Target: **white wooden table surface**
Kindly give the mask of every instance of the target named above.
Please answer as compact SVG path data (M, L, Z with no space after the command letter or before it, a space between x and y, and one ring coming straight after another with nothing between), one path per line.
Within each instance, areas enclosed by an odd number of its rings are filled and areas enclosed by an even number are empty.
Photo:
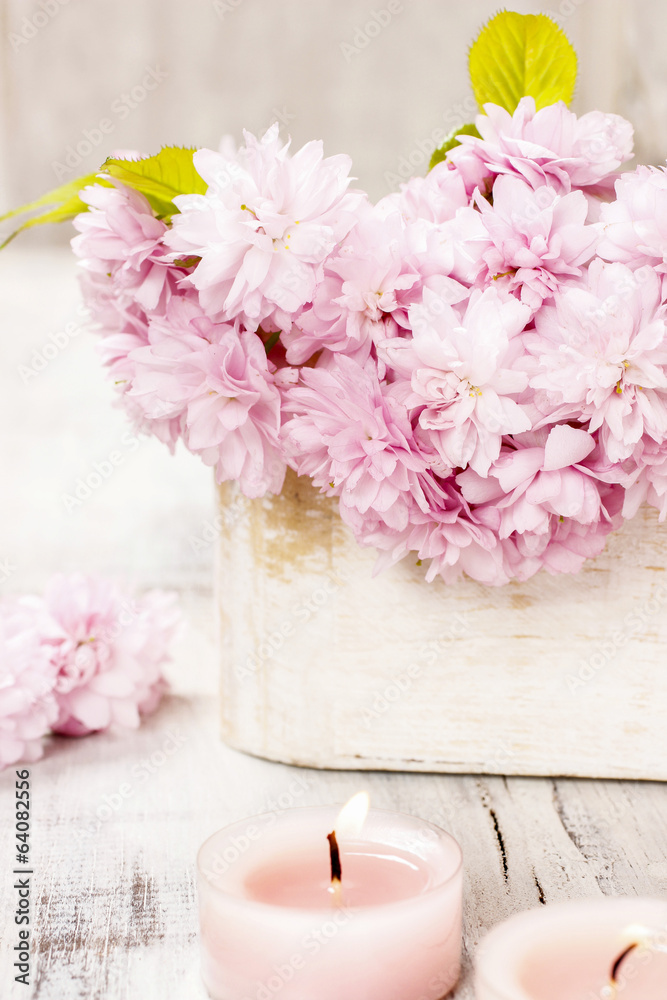
M122 414L113 410L90 335L78 334L33 377L22 378L18 366L33 364L53 334L78 321L75 269L68 254L36 250L16 247L0 254L0 316L3 362L0 372L0 468L0 560L12 566L1 592L39 590L53 571L78 569L128 575L140 586L178 587L190 626L179 643L171 675L174 691L140 731L52 741L43 761L32 767L33 805L32 843L34 955L32 988L13 983L13 773L0 774L0 996L65 1000L198 1000L206 996L199 982L194 868L196 849L218 827L251 814L292 805L342 802L361 787L369 790L375 805L417 814L450 830L462 843L465 857L465 976L456 998L471 998L470 963L478 941L489 927L518 909L569 898L623 893L667 896L667 790L656 784L463 776L301 771L241 755L223 746L217 736L216 663L212 614L212 548L194 552L190 540L214 514L209 472L184 453L173 458L157 443L123 444L126 427ZM78 508L68 513L61 497L119 445L127 460Z

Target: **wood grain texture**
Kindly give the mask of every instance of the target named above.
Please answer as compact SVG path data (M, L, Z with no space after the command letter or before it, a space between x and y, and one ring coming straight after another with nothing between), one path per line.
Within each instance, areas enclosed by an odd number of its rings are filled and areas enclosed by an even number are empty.
M4 476L0 499L0 563L9 560L13 571L0 585L2 594L40 589L52 571L80 569L132 576L139 586L179 586L190 627L178 645L171 675L174 692L138 732L51 742L44 760L32 766L35 960L35 986L30 990L13 983L13 779L10 771L0 774L0 998L11 1000L206 1000L199 978L197 922L194 877L196 850L208 834L228 823L265 811L299 805L344 802L356 791L367 787L375 805L415 814L448 828L461 842L465 857L465 976L455 1000L472 1000L469 969L478 942L489 927L516 910L569 898L627 893L667 897L667 788L650 782L590 781L296 769L237 753L220 741L217 651L212 590L214 544L191 546L191 537L203 542L217 532L209 472L186 454L171 458L160 444L148 442L72 515L65 510L60 495L118 443L127 426L105 387L92 337L78 336L35 378L23 383L17 369L77 315L77 290L69 254L34 254L11 248L0 261L0 323L4 362L0 369L0 463ZM238 580L230 576L225 585L230 610ZM316 691L319 656L314 665L311 694ZM121 785L131 792L118 804Z
M667 674L663 667L667 636L667 530L658 524L656 511L646 509L609 539L605 552L575 576L539 574L526 583L491 589L467 580L452 586L424 583L424 570L408 559L374 577L375 552L361 549L341 522L334 501L317 495L308 481L289 473L281 497L248 502L232 486L221 489L219 581L222 641L223 735L234 746L269 758L319 767L667 779Z
M476 946L489 927L518 910L566 899L621 894L667 896L667 790L660 784L441 775L301 771L236 753L219 740L216 702L204 696L173 695L141 730L128 736L104 735L83 741L56 739L45 760L33 768L34 811L33 848L36 945L34 1000L194 1000L206 997L198 977L198 938L194 877L196 849L213 830L247 816L288 806L340 803L362 788L369 789L374 805L416 814L449 830L462 844L465 860L464 898L465 976L455 1000L471 1000L470 969ZM2 998L23 995L11 990L12 909L4 904L0 916L0 987ZM11 775L0 776L0 814L3 819L2 844L8 844L11 803ZM175 741L179 748L161 764L160 752ZM120 786L129 785L132 791L113 809ZM11 899L8 877L3 877L3 898ZM181 662L184 680L188 663Z

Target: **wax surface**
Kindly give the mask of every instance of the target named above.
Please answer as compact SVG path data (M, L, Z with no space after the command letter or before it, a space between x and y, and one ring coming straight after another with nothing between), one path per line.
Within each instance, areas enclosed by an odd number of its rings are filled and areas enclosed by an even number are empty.
M457 981L460 972L462 871L460 848L449 835L418 818L370 809L361 837L348 833L339 836L342 874L341 897L331 893L331 861L327 834L334 829L340 809L335 807L311 807L245 820L210 837L198 855L198 886L202 951L202 975L212 1000L434 1000L447 994Z
M632 897L613 897L600 899L580 899L547 906L515 915L494 929L480 945L476 965L475 994L478 1000L612 1000L667 1000L667 955L663 950L667 945L667 901ZM612 972L615 976L616 990L611 987Z
M623 949L623 945L595 938L592 933L590 939L572 943L566 950L558 940L549 952L547 948L528 958L518 980L530 997L539 1000L587 1000L596 996L603 998L608 995L609 975L614 961ZM617 1000L667 1000L667 954L644 952L630 954L619 967Z
M340 903L347 906L367 906L395 902L413 897L425 891L433 881L434 873L428 864L415 856L393 847L366 843L347 843L341 850L342 879ZM328 844L306 854L302 852L273 857L270 864L259 866L245 877L245 890L248 898L275 905L298 908L320 908L335 905L331 890Z

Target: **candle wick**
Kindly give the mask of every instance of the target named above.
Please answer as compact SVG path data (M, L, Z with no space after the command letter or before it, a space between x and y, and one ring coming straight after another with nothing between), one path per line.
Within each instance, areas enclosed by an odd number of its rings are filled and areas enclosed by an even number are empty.
M617 957L612 966L610 977L611 986L615 988L618 984L617 980L621 965L627 956L640 945L636 942L631 944Z
M340 851L338 845L335 830L327 836L330 850L331 872L331 881L334 888L340 885L342 878L342 872L340 856Z

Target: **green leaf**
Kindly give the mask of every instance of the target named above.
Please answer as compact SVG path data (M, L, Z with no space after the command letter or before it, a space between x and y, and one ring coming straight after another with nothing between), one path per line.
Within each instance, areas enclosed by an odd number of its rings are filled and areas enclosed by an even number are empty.
M89 207L80 199L80 190L92 184L111 185L113 178L141 193L146 197L157 217L166 221L179 211L172 200L178 195L188 193L206 193L207 185L194 168L193 157L195 150L176 147L164 147L157 155L137 160L125 160L117 158L107 158L100 171L71 181L36 200L11 211L0 217L0 222L35 211L37 215L22 224L0 245L0 249L6 245L19 233L36 225L69 221L79 214L86 211ZM182 265L188 267L197 261L193 260Z
M572 98L577 76L577 55L564 33L552 19L545 15L522 15L514 12L502 11L487 23L472 46L469 55L469 71L474 95L480 107L489 102L499 105L512 114L523 96L533 96L538 109L561 100L568 104Z
M470 123L454 128L448 135L443 144L433 152L429 165L429 171L438 163L446 159L447 153L453 148L460 144L458 137L460 135L468 135L480 138L480 135L474 123Z
M177 196L183 194L204 194L208 186L194 168L193 157L195 150L191 148L164 147L157 155L138 160L125 160L114 158L107 159L102 168L103 172L140 192L146 197L157 217L166 221L179 211L172 200Z
M268 336L267 340L264 343L266 354L268 355L273 348L278 342L281 335L281 331L276 331Z
M25 230L41 224L69 221L82 212L86 211L88 207L81 199L79 193L84 187L97 183L109 184L101 179L95 174L90 174L74 180L51 191L39 198L7 213L0 217L0 223L34 211L39 211L37 215L23 223L0 245L0 249L8 244L16 235Z

